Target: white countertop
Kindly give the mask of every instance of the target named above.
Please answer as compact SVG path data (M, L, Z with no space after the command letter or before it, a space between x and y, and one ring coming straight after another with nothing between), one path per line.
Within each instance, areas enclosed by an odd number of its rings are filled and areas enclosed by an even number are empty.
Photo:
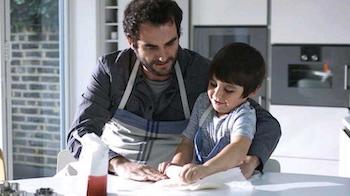
M350 178L346 178L329 176L325 176L298 174L277 173L266 173L261 176L255 176L250 180L254 186L254 189L241 189L237 187L230 187L228 184L221 188L217 189L194 191L181 191L168 188L167 189L156 187L152 182L140 182L123 179L119 177L110 175L108 177L108 184L107 189L108 195L140 195L144 196L149 195L177 195L175 196L188 195L255 195L269 196L278 195L284 196L285 195L297 196L310 195L330 195L339 196L343 195L350 196ZM53 177L26 179L13 181L20 183L20 190L34 193L36 189L50 187L57 193L64 195L83 195L79 193L82 181L76 176L65 176L63 177Z

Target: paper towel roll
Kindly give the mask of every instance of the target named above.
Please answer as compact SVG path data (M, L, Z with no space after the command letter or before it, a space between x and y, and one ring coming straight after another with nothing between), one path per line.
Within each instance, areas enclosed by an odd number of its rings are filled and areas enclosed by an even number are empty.
M109 148L101 140L98 136L93 133L88 133L81 137L75 136L81 143L83 147L79 159L78 163L79 165L78 170L78 174L81 178L82 185L81 183L82 191L82 195L93 196L106 196L107 192L107 184L108 162L108 154Z

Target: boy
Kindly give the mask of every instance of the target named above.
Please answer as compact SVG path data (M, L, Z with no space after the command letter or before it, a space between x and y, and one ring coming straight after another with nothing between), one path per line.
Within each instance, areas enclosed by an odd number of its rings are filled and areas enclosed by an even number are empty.
M186 183L191 183L212 174L238 166L243 162L253 139L255 133L256 123L256 117L255 110L247 100L251 96L255 95L261 84L265 75L265 64L262 56L255 48L243 43L232 43L222 48L214 57L210 65L209 78L207 93L202 93L196 101L189 124L183 133L183 138L170 162L164 162L159 165L159 170L164 173L168 165L178 165L183 166L179 175L182 181ZM192 163L193 151L195 152L196 163Z

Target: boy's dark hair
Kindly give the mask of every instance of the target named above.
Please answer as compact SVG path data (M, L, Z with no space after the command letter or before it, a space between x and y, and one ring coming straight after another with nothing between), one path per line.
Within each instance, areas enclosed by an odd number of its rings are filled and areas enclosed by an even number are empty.
M237 85L242 86L244 89L242 97L247 97L251 93L255 91L261 84L264 78L265 74L265 63L263 58L259 51L247 44L243 43L232 43L225 46L218 51L214 57L210 65L209 78L213 78L214 75L218 80L229 83L233 83Z
M146 23L148 22L154 25L160 25L164 24L168 22L175 22L177 30L178 37L180 37L181 31L180 27L182 19L182 11L175 1L171 0L132 0L128 5L124 12L123 26L125 34L131 38L133 42L137 41L139 38L139 30L140 24Z

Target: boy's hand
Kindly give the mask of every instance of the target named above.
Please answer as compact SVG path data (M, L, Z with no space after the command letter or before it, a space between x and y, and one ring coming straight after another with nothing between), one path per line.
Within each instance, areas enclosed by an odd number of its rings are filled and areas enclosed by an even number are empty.
M171 165L171 162L170 161L167 161L163 162L158 165L158 171L164 174L165 174L165 169L166 171L167 167Z
M193 183L209 175L210 175L210 168L207 166L202 165L198 165L191 163L184 165L180 173L180 177L181 179L184 183Z

